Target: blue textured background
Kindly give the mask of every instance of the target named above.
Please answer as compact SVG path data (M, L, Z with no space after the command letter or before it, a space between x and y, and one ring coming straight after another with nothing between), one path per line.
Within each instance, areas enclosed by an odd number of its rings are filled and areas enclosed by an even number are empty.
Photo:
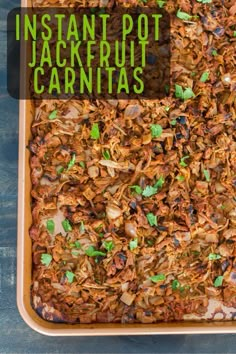
M8 11L20 4L20 0L0 0L0 350L0 354L13 353L28 353L32 354L41 353L45 354L50 353L110 353L182 353L189 354L196 353L200 354L207 353L236 353L236 335L193 335L179 336L107 337L79 338L75 337L67 338L62 337L56 338L42 336L33 331L24 323L19 314L16 306L15 295L16 265L16 223L17 213L16 209L17 199L18 127L18 102L8 96L6 88L6 20Z

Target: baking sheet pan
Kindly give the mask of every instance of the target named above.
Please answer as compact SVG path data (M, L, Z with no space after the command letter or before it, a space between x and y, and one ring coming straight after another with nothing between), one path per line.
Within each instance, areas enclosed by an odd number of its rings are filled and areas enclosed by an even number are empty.
M215 321L207 321L209 320L198 321L192 317L181 322L162 323L152 324L100 324L79 324L73 325L49 322L44 320L35 312L31 306L31 293L30 295L32 267L31 242L28 231L31 225L32 220L31 213L31 199L30 192L31 188L29 158L30 158L30 151L26 148L31 135L31 124L34 113L33 103L29 100L20 100L19 105L19 152L18 191L18 231L17 254L17 303L20 314L27 324L33 329L45 335L58 336L81 336L110 335L138 335L161 334L177 334L210 333L236 333L236 321L217 321L221 313L216 314ZM21 90L26 90L29 79L29 74L22 71L21 84ZM208 313L204 317L209 319L214 312L215 308L220 307L218 303L211 302ZM23 67L27 52L26 48L22 46L21 64ZM28 0L22 0L22 7L30 6L31 2ZM234 309L229 309L223 308L223 310L230 314Z

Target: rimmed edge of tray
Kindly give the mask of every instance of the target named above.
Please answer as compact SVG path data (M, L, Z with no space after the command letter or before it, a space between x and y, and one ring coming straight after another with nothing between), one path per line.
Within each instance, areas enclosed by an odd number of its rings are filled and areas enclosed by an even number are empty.
M31 213L31 205L30 188L31 184L30 177L30 168L29 164L30 152L26 147L31 135L31 124L33 113L33 108L30 100L20 100L19 105L19 135L18 176L18 219L17 242L17 305L20 313L24 321L34 330L42 334L52 336L109 336L128 335L187 334L233 333L236 333L236 321L217 322L190 321L149 324L116 324L118 323L78 324L74 325L50 322L43 319L34 311L31 305L31 295L30 291L31 285L32 261L31 240L29 236L29 229L32 220ZM25 90L29 77L29 73L25 74L22 70L23 73L21 79L21 90ZM31 0L21 0L21 6L26 7L31 5ZM21 65L24 65L24 55L21 55ZM22 48L23 54L26 54L26 49Z

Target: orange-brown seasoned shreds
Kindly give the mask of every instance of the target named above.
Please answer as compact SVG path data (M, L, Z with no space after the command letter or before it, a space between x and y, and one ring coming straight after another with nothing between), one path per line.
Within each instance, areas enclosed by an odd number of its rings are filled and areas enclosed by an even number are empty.
M32 187L32 208L33 224L29 232L33 242L33 268L32 293L33 305L40 315L49 320L68 323L114 322L131 323L135 322L148 323L163 321L183 320L187 314L203 318L211 300L216 300L227 306L236 307L236 141L235 137L236 117L236 26L235 19L236 9L234 1L199 1L165 0L165 7L171 16L171 95L161 100L119 100L101 101L53 100L35 101L35 116L32 126L32 139L29 144ZM98 2L74 1L44 1L34 0L34 6L83 5L95 6ZM134 5L136 1L127 1L126 6ZM192 18L186 20L186 14Z

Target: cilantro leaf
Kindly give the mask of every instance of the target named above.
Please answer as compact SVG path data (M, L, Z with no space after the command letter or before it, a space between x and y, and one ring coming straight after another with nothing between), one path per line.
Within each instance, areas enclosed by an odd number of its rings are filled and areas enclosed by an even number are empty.
M52 234L53 233L54 233L55 228L55 224L53 220L51 219L49 220L47 220L46 226L48 231Z
M109 150L105 150L103 153L103 156L105 160L109 160L111 158Z
M208 256L208 259L211 260L217 260L221 259L221 255L212 253L211 252Z
M180 161L180 166L184 167L188 166L185 162L185 160L189 158L188 154L187 156L182 157Z
M157 216L152 213L148 213L146 216L147 219L151 227L152 226L157 226Z
M179 19L186 21L188 21L192 19L192 16L187 13L182 11L179 9L176 15Z
M183 95L183 99L186 100L191 99L189 98L194 98L195 96L195 95L192 90L191 88L186 88L184 91Z
M218 54L216 49L213 49L211 53L212 55L213 56L217 56Z
M183 88L181 86L176 84L175 87L175 94L176 98L180 98L184 100L187 100L191 98L195 97L195 95L191 88L186 88L184 91Z
M163 185L165 181L165 179L161 176L154 185L154 188L158 188L158 189L162 188Z
M74 279L75 275L74 273L70 271L66 271L66 274L65 274L67 278L69 283L72 283Z
M50 264L52 260L52 256L49 254L42 254L41 257L41 263L46 266L48 267Z
M204 83L209 79L209 74L211 74L207 71L205 72L203 72L201 76L200 81Z
M78 250L79 249L82 247L80 242L78 240L76 241L75 242L75 246Z
M49 120L53 120L57 117L57 113L58 111L57 110L53 110L49 115L48 119L49 117Z
M205 178L207 182L210 182L211 178L210 180L210 174L209 170L204 169L203 171Z
M134 193L141 194L142 194L143 190L142 189L139 185L132 185L134 186L129 186L129 188L134 190L136 192Z
M156 283L160 281L164 281L166 278L167 277L163 274L159 274L152 276L149 278L152 282Z
M64 167L61 167L57 168L57 174L61 174L64 170Z
M175 94L176 98L181 98L182 100L183 96L183 90L182 86L181 86L177 84L175 84Z
M79 164L84 170L85 167L85 163L82 161L80 161Z
M212 0L198 0L196 1L203 4L207 4L212 2Z
M160 8L164 8L163 7L165 4L165 0L157 0L157 4Z
M100 134L99 127L98 123L93 123L92 128L90 134L91 138L96 140L100 138Z
M175 290L179 288L180 286L180 284L178 280L176 279L172 281L172 289Z
M172 119L174 120L171 120L170 124L173 126L175 126L177 124L177 120L176 119Z
M74 166L75 162L76 156L77 155L73 154L71 159L68 164L67 171Z
M96 232L100 232L102 230L103 226L103 224L99 224L101 225L98 225L95 229Z
M109 252L113 250L114 248L114 246L113 241L104 241L103 244L104 248Z
M96 250L93 246L89 246L85 252L87 256L93 257L100 256L105 256L106 254L106 253Z
M215 285L213 286L218 287L222 286L223 280L223 276L219 276L215 279L214 284Z
M151 124L150 128L152 137L154 138L156 137L160 137L163 131L162 126L158 124Z
M181 182L184 181L185 177L181 175L178 175L176 178L177 180Z
M84 223L82 220L80 223L80 228L79 229L80 233L84 233L85 229Z
M80 251L78 250L72 250L71 253L72 255L77 257L79 255Z
M72 227L68 219L66 219L62 221L62 225L65 232L67 232L72 231Z
M156 187L150 186L146 186L142 193L143 196L145 197L149 197L156 194L158 190L158 188Z
M136 247L137 249L138 244L138 240L136 237L135 239L130 241L129 243L129 247L131 251L135 249Z

